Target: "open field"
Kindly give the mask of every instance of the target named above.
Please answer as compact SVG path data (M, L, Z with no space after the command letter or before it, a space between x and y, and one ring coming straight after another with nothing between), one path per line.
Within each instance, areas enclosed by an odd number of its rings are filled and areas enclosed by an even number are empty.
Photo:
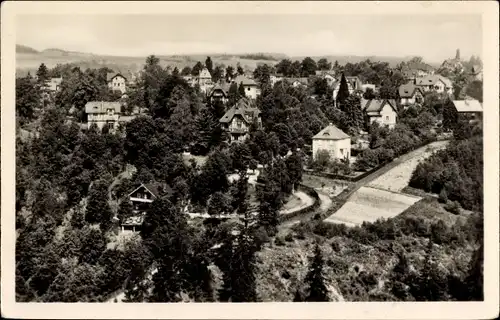
M428 157L437 150L444 149L449 141L439 141L429 145L428 147L419 149L415 151L414 157L400 164L396 167L369 183L368 186L397 192L401 192L408 184L413 172L419 163Z
M380 218L391 218L399 214L421 199L419 197L395 193L393 192L367 187L363 187L358 190L340 210L326 219L325 222L336 223L345 223L350 226L362 224L364 221L369 222L373 222Z

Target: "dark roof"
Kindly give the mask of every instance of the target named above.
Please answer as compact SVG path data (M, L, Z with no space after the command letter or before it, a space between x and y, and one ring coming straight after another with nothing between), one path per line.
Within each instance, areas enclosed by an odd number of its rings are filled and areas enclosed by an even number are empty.
M85 107L85 111L87 114L102 113L106 113L108 108L109 109L114 109L115 114L116 113L120 113L121 111L121 107L122 103L120 102L115 102L95 101L91 101L86 103Z
M126 79L124 80L128 80L126 76L123 74L119 72L115 72L117 73L111 73L107 74L107 80L108 82L112 80L114 78L118 76L120 76L124 78Z
M416 89L417 90L421 91L419 87L411 83L407 84L404 84L399 87L399 96L402 98L408 98L412 97L415 93Z
M235 106L231 107L224 115L220 120L221 123L227 123L231 122L234 116L238 115L242 116L247 123L251 122L249 117L249 113L253 115L254 118L260 114L260 110L252 105L248 99L243 98L238 101Z
M370 114L379 114L380 112L386 104L389 104L395 112L397 112L395 100L391 99L371 99L367 100L363 99L361 101L361 106L363 111Z
M327 127L320 131L319 133L312 137L313 140L317 139L326 140L341 140L350 138L350 136L345 133L341 130L331 123Z
M220 85L222 84L217 83L211 90L209 96L212 96L213 93L218 90L222 91L225 96L227 96L229 91L229 86L225 84Z
M247 77L243 75L238 75L233 81L233 82L239 85L240 85L241 82L244 86L257 86L257 84L254 80Z
M163 186L161 184L154 182L150 183L143 183L129 193L129 195L133 193L137 190L143 187L147 190L156 198L158 198L161 194L160 190L164 191L163 192L163 193L172 194L173 192L170 186L169 185Z

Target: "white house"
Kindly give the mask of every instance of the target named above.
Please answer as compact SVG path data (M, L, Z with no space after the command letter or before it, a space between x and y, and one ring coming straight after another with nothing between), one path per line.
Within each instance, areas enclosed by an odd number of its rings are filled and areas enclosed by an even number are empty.
M270 82L271 86L273 86L278 82L283 80L284 78L282 74L273 74L271 75L270 76Z
M370 124L377 122L381 125L389 126L387 127L392 128L396 125L397 119L397 108L395 100L391 99L361 99L361 107L365 116Z
M434 91L440 93L446 93L452 96L453 92L453 86L452 82L448 78L438 75L428 75L428 76L417 78L415 84L421 88L423 92Z
M63 78L61 77L54 77L56 78L51 78L45 82L45 89L49 91L54 92L59 91Z
M245 96L250 98L252 99L256 99L259 94L260 96L260 89L259 89L257 84L254 80L242 75L238 75L232 82L238 84L238 88L242 84L245 92Z
M315 159L320 151L325 150L329 153L331 159L350 159L351 155L351 140L350 136L345 133L331 123L327 127L322 130L312 138L312 146L313 158Z
M116 73L112 74L108 74L107 77L108 85L109 89L115 91L119 91L123 94L125 94L127 90L127 78L120 73Z
M200 90L205 93L208 93L209 91L212 87L213 86L212 77L208 69L207 68L203 68L200 72L197 78L197 83L200 87Z
M464 100L453 100L453 105L455 108L459 116L466 119L473 120L478 119L483 112L483 108L481 104L478 100L467 98Z
M398 90L399 94L400 100L401 105L405 107L412 105L416 103L421 103L424 101L423 94L420 88L420 87L417 86L411 83L407 84L404 84L400 86Z

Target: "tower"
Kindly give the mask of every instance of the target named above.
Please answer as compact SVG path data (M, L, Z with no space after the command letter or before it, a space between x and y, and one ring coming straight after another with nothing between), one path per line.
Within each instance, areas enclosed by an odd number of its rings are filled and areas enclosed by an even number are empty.
M457 49L456 51L456 55L455 59L458 60L460 60L460 49Z

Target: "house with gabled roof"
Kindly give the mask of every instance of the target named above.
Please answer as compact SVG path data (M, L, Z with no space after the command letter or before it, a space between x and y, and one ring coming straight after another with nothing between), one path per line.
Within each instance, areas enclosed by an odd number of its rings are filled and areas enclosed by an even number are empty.
M111 73L107 75L107 81L109 89L115 91L119 91L123 94L125 94L127 90L127 84L128 80L122 73L116 72L118 73Z
M236 83L238 86L242 85L244 89L245 93L245 96L255 100L260 93L260 90L256 81L244 75L239 75L234 80L233 78L232 83Z
M440 75L429 75L421 78L417 78L415 84L421 88L423 92L434 91L440 93L446 93L449 95L453 95L453 85L451 81L447 78Z
M470 121L479 119L483 112L483 106L478 100L467 97L463 100L453 100L452 102L455 109L461 119L470 120Z
M217 83L210 91L208 95L208 99L213 103L218 102L226 103L228 99L229 85L225 83Z
M172 189L167 185L165 186L158 183L142 183L128 194L126 199L122 201L131 201L132 207L133 215L121 222L121 226L122 232L127 231L134 231L132 232L140 231L142 225L145 217L150 208L152 202L164 194L173 194Z
M361 99L361 108L365 117L367 124L371 124L377 122L383 126L387 126L391 129L395 127L397 120L397 107L395 99Z
M208 93L212 87L213 86L212 77L208 69L205 66L200 72L197 77L197 83L199 86L201 91L205 93Z
M400 99L400 104L405 107L412 105L416 103L422 103L424 100L423 93L419 86L414 85L416 84L409 83L408 84L404 84L399 87L398 90L399 95Z
M323 151L327 151L329 154L331 159L337 159L341 160L346 159L350 160L351 154L351 140L350 136L345 133L337 127L331 123L314 136L312 138L312 147L313 157L315 160L319 152Z
M91 101L86 103L85 107L85 111L87 115L87 123L89 128L94 124L96 124L98 128L102 130L106 126L111 130L117 129L119 125L120 116L122 112L122 103L120 102Z
M249 131L252 124L255 123L259 129L262 125L260 114L262 113L257 109L248 98L242 98L232 107L228 110L220 120L221 127L229 134L231 142L241 142L246 140L249 136Z

